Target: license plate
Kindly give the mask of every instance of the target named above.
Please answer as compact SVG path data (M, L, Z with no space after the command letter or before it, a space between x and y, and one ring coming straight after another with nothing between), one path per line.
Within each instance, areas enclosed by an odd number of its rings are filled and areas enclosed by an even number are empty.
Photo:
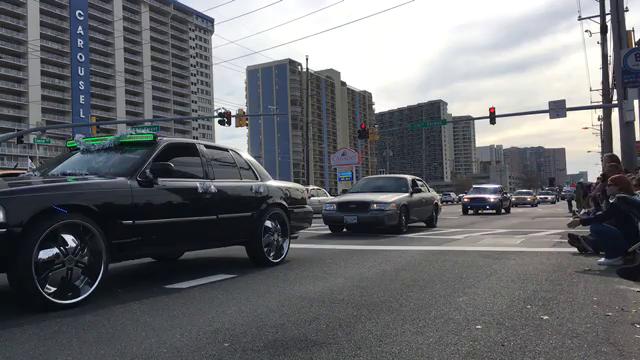
M344 216L344 223L347 224L357 224L358 222L358 217L356 216Z

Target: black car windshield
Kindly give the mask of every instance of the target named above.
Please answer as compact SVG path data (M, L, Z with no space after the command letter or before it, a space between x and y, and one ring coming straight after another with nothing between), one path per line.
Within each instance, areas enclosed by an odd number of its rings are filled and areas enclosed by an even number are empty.
M494 195L499 194L499 188L497 187L474 187L469 191L468 195Z
M515 192L514 195L523 196L532 196L534 195L532 191L526 191L520 190Z
M539 192L539 195L555 195L554 193L547 191L543 191Z
M371 178L365 178L359 181L348 193L409 193L409 188L407 178L395 177L373 177Z
M48 176L86 176L91 175L113 177L119 177L130 176L137 168L141 167L154 147L152 146L134 146L121 146L93 151L74 151L59 156L46 163L31 175Z

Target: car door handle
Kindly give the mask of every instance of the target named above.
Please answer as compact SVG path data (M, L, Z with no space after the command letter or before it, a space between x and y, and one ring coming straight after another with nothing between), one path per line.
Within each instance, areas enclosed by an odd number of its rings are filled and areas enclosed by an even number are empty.
M264 185L252 185L251 187L251 191L257 194L261 194L264 193Z

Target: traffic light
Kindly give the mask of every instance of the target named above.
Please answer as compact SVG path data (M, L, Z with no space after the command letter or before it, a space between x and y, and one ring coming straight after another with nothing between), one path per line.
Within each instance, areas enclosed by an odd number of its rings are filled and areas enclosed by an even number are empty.
M496 111L494 106L491 106L489 109L489 116L490 124L492 125L496 125Z
M21 145L19 144L24 144L24 137L23 135L19 135L21 136L16 137L16 144ZM16 130L17 133L20 130Z
M244 127L248 127L248 117L246 116L246 112L242 109L238 109L236 116L236 123L235 127L238 128Z
M217 117L219 118L217 123L221 126L231 126L231 121L232 115L231 111L225 110L226 111L222 111L218 112Z
M369 138L369 132L365 123L363 122L362 122L358 131L358 139L364 140Z

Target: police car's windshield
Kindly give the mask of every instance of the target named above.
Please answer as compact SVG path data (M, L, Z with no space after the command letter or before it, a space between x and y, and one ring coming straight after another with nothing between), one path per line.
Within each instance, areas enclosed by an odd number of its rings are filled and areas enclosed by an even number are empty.
M33 175L46 176L86 176L91 175L113 177L117 177L130 176L137 168L141 167L154 147L151 146L121 146L105 149L93 151L74 151L60 156L54 159L35 171Z

